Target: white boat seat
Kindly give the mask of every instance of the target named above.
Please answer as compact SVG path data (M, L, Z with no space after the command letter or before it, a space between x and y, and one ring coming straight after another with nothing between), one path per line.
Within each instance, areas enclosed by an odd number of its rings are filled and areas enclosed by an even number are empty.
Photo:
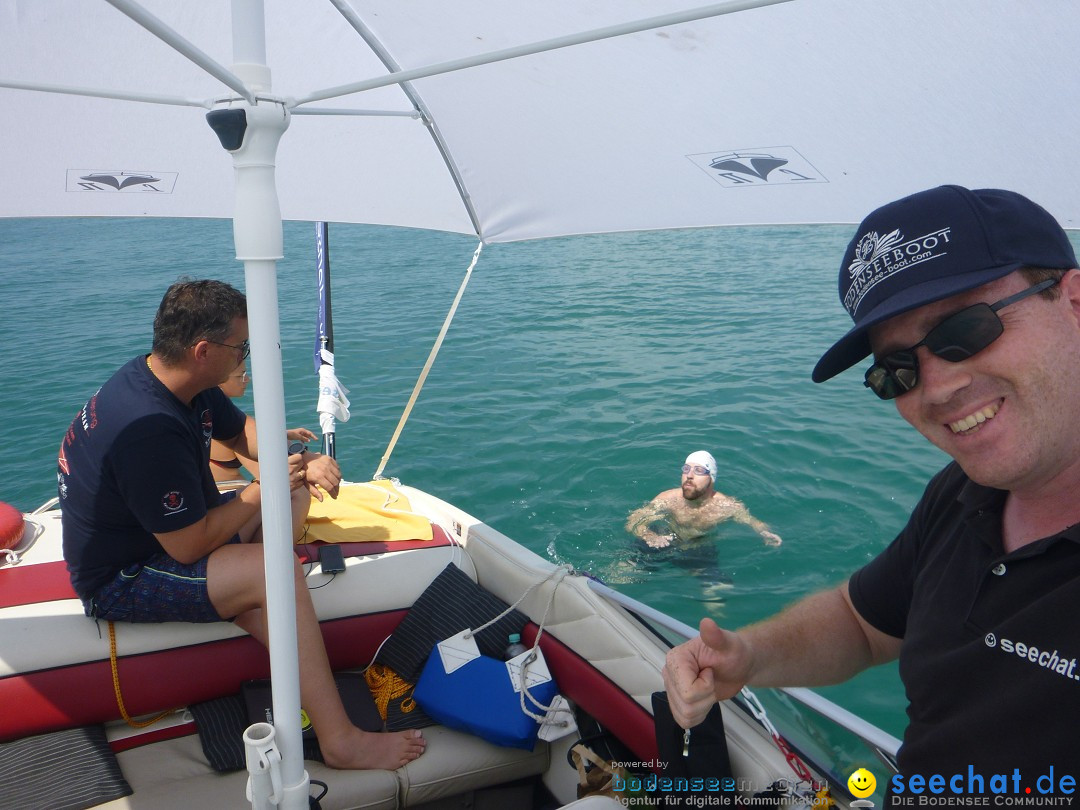
M539 742L532 752L519 749L493 745L475 736L436 725L423 730L429 744L423 756L395 772L400 788L401 807L413 807L428 802L514 780L542 774L548 768L550 753L547 743Z
M310 778L328 784L329 791L321 801L322 810L397 810L544 773L550 757L548 744L540 742L532 752L492 745L476 737L437 726L423 730L429 746L422 757L397 771L339 771L313 761L304 762ZM110 810L151 808L155 810L189 810L193 807L218 808L247 806L244 797L247 771L220 774L211 770L194 733L174 739L149 744L117 754L119 763L135 794L98 806Z
M127 781L134 791L133 795L101 805L99 810L189 810L193 808L240 808L251 807L245 796L247 770L223 774L212 771L205 757L196 734L151 744L120 753L118 759ZM398 782L393 772L380 770L343 772L330 769L317 762L306 761L305 766L310 778L325 782L333 788L320 804L324 810L341 810L355 808L366 810L395 810L398 806Z

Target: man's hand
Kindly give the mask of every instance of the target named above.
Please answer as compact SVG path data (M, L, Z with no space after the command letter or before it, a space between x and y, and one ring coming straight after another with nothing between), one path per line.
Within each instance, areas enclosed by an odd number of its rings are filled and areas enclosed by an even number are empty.
M661 535L653 532L649 532L642 536L647 545L654 548L662 548L669 547L676 538L676 534L671 534Z
M293 458L301 459L304 475L304 479L313 497L320 501L324 499L323 490L336 500L338 496L342 475L336 460L329 456L310 452L290 456L290 465Z
M781 545L782 541L780 536L770 531L765 530L760 532L760 535L766 545L775 546Z
M318 436L313 432L306 428L295 428L293 429L288 429L286 432L287 439L291 441L301 441L306 443L317 440Z
M716 702L730 697L739 692L751 675L752 651L740 635L719 628L710 618L701 620L699 636L669 651L663 673L665 685L674 719L684 729L699 725Z

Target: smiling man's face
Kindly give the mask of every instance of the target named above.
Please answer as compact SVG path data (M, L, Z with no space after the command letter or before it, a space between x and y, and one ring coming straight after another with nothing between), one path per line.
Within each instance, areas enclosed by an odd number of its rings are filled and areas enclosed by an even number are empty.
M936 356L923 347L918 348L919 384L894 400L899 414L930 441L956 460L970 478L985 486L1014 491L1032 490L1048 483L1079 458L1080 442L1065 426L1078 424L1080 409L1076 394L1080 387L1080 275L1074 270L1061 281L1061 297L1049 301L1038 294L998 312L1005 330L996 341L969 358L955 364ZM871 330L870 339L877 356L916 343L945 317L971 304L993 302L1031 286L1019 272L970 291L900 315Z

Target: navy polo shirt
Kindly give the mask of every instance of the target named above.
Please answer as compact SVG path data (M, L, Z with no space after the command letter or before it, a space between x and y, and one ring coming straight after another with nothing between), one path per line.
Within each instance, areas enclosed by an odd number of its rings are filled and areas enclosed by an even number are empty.
M849 587L854 608L875 628L903 640L898 664L908 700L909 723L899 757L902 775L1010 775L1009 792L1015 769L1019 769L1021 795L1053 769L1055 786L1064 774L1075 776L1080 794L1080 662L1080 531L1077 526L1005 554L1000 527L1006 492L977 485L953 462L932 479L903 532L876 558L852 576Z
M62 517L64 555L76 591L85 601L122 569L164 551L153 535L182 529L202 519L219 501L219 493L209 469L210 438L229 439L240 433L247 418L217 386L198 394L190 405L181 402L150 372L143 354L124 365L95 393L71 423L61 446L58 468L58 487Z

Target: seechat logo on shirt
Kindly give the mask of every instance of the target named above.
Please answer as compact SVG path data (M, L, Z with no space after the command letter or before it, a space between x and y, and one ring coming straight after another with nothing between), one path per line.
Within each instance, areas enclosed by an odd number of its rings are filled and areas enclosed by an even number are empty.
M1080 675L1077 671L1077 658L1060 654L1057 649L1049 651L1027 643L1004 638L998 639L993 633L989 633L983 638L986 646L998 649L1007 654L1015 655L1031 663L1073 680L1080 681Z

